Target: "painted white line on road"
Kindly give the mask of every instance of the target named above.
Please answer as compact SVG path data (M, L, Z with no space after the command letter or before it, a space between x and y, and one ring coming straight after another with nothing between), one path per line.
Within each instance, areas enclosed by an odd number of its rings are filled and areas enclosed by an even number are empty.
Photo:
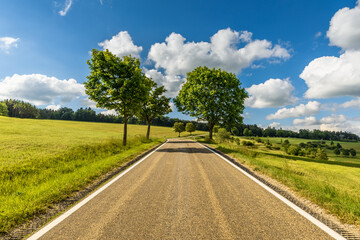
M279 199L297 212L304 217L310 221L328 234L332 237L339 240L346 240L346 238L345 238L338 233L333 230L326 225L315 218L284 197L251 175L242 169L240 168L230 161L216 152L206 146L202 144L198 143L199 144L215 154L221 158L241 172L259 185Z
M34 234L27 239L30 240L34 240L38 239L64 220L87 203L119 179L138 165L163 146L169 141L167 141L161 145L153 151L138 161L113 179L94 192L90 195L67 211L62 214L47 225Z

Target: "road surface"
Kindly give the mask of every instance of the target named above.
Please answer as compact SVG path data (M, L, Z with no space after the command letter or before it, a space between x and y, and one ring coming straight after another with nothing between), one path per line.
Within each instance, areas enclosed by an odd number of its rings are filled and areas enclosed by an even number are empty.
M333 239L329 235L313 224L225 161L196 142L188 141L174 140L167 143L105 190L65 219L39 239L209 239Z

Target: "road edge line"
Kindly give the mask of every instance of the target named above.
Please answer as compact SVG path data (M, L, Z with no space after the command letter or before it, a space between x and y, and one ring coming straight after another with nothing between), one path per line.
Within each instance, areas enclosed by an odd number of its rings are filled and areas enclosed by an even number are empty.
M33 234L28 238L26 239L31 240L37 240L68 217L83 206L88 202L94 198L99 194L106 189L115 182L142 162L163 146L168 142L168 140L162 144L154 150L139 160L124 171L112 179L104 185L88 196L79 202L68 210L63 213L50 222L38 231Z
M308 220L325 232L332 237L339 240L345 240L347 239L317 219L312 216L308 213L281 195L254 177L221 155L205 145L202 144L198 142L197 143L210 151L215 154L242 173L259 185L272 194L287 205L293 209Z

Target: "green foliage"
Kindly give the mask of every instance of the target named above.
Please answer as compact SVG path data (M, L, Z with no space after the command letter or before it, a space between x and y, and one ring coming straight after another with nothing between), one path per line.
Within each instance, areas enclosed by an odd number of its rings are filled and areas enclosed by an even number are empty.
M334 152L337 156L340 155L341 152L339 148L336 148L334 151Z
M140 111L143 103L147 101L151 87L151 81L145 76L140 67L140 60L129 56L125 56L121 59L108 50L100 51L93 49L92 52L92 59L87 61L90 70L90 74L84 84L86 89L85 91L89 98L97 103L97 107L109 109L114 109L124 117L124 123L123 144L126 145L127 129L128 120L133 116Z
M226 72L219 69L210 69L206 67L198 67L191 72L187 73L187 80L183 85L177 97L174 101L179 111L202 120L207 121L210 129L209 134L210 138L212 138L213 128L216 125L221 123L230 126L241 123L242 119L241 113L244 111L244 101L247 96L247 94L239 81L235 74Z
M218 131L220 127L221 126L215 125L213 128L213 132L216 133L218 133Z
M238 128L234 127L231 128L231 133L236 136L239 136L239 132Z
M328 156L327 155L323 149L318 148L316 154L315 159L320 160L328 160Z
M140 110L137 114L140 120L143 120L147 122L148 126L147 135L146 133L146 138L149 139L150 133L150 125L152 121L154 118L162 116L171 112L171 108L169 104L171 98L167 98L163 95L166 91L164 87L164 86L159 87L158 88L156 83L155 82L151 80L151 91L150 89L149 97L146 102L143 102Z
M190 122L191 123L187 123L185 127L186 131L190 133L191 136L191 133L195 131L196 129L195 125L194 124Z
M173 127L174 131L179 133L179 137L180 137L180 133L185 131L185 128L183 123L181 122L175 122Z
M230 139L230 132L228 132L225 128L221 128L218 130L217 137L219 142L223 142Z
M298 156L301 148L299 146L295 145L290 145L287 150L287 152L288 154Z
M246 136L250 136L250 133L248 128L245 128L243 131L243 135Z
M350 155L350 151L347 149L342 148L342 150L341 151L344 156L349 156Z
M355 149L351 148L349 151L351 155L351 156L355 157L357 153Z
M245 146L254 146L254 143L250 141L242 141L242 144Z
M0 102L0 116L8 116L8 110L7 106L4 102Z
M262 143L263 142L261 138L257 136L256 138L255 136L255 141L259 143Z
M38 118L39 116L39 109L29 103L23 101L10 99L7 99L2 102L6 104L8 111L8 115L9 117L28 118Z

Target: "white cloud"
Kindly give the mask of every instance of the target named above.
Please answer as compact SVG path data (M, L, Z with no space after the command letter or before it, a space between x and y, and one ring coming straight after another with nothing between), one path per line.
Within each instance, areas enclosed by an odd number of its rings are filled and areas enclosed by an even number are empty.
M346 116L342 115L331 114L333 115L325 117L321 119L320 118L320 123L323 124L331 124L342 123L346 122L347 119Z
M117 116L120 114L117 112L113 109L109 110L107 110L99 113L106 116L111 115Z
M320 110L320 103L316 101L311 101L306 104L307 105L301 104L293 108L284 108L280 109L275 113L269 115L265 118L269 120L274 119L282 119L296 117L312 115L317 114Z
M48 110L55 110L56 111L60 109L61 107L61 105L49 105L45 108Z
M53 104L57 99L61 103L66 103L85 95L84 85L78 83L75 79L64 80L60 80L54 77L49 77L45 75L39 74L21 75L15 74L12 76L7 76L4 80L0 81L0 99L10 99L8 98L23 100L31 103L36 105Z
M93 108L97 108L96 105L97 103L95 101L91 100L87 97L80 99L80 103L85 106L88 107Z
M9 51L11 48L15 48L19 45L16 44L18 43L20 39L19 38L5 37L1 37L0 40L0 50L6 52L4 53L9 53Z
M167 91L165 94L168 97L173 97L177 96L178 92L179 91L182 84L184 83L185 79L180 76L172 75L174 76L168 75L164 76L162 73L154 69L149 70L145 68L144 67L145 74L146 76L151 78L160 86L164 86Z
M315 34L315 38L318 38L322 36L322 32L318 32Z
M347 51L339 57L321 57L314 60L304 69L300 76L305 82L309 88L305 94L305 98L328 98L342 96L360 96L360 51Z
M256 60L273 58L286 59L290 57L288 50L278 45L273 46L272 43L266 40L251 40L252 33L245 31L241 32L233 31L229 28L220 30L210 38L210 42L185 42L186 39L180 34L173 33L168 36L164 42L152 45L148 55L148 59L154 61L156 69L164 68L166 75L184 75L188 72L199 66L204 66L220 68L230 72L239 73L243 69L250 66ZM236 47L241 43L246 45L241 48Z
M279 129L281 126L282 125L278 122L274 122L270 124L269 123L268 127L273 128Z
M317 119L313 116L309 116L311 117L307 117L303 119L294 119L293 121L293 125L297 125L308 126L319 124L318 123Z
M169 105L172 111L176 110L175 109L175 104L172 102L170 102Z
M254 108L280 107L295 104L297 100L292 94L294 88L288 78L283 80L279 79L270 79L258 85L253 85L245 90L251 95L245 101L245 105Z
M330 45L338 46L345 50L360 50L360 8L359 3L355 8L351 9L346 7L337 11L330 21L330 26L327 35L330 41Z
M59 14L62 16L66 16L66 15L70 8L72 4L72 0L66 0L65 4L64 9L59 11Z
M139 58L139 55L142 50L142 49L141 45L140 47L135 45L134 44L131 37L127 31L122 31L117 34L117 35L113 36L110 40L105 40L97 45L101 46L104 50L107 49L111 52L119 57L121 57L126 56L130 54L134 57Z
M356 108L360 108L360 98L356 98L356 99L351 100L339 105L339 107L348 108L352 108L350 107Z

